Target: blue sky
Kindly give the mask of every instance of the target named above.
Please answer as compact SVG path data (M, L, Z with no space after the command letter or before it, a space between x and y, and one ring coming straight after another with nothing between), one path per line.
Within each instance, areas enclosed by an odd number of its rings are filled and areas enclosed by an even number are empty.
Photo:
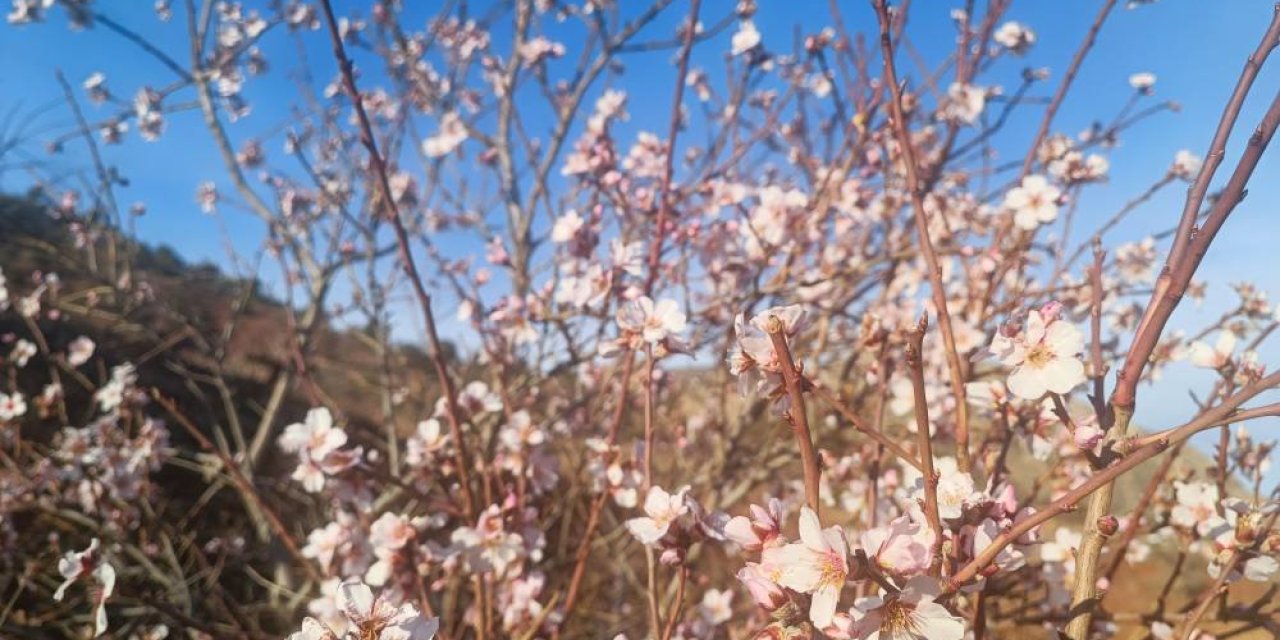
M1274 9L1271 0L1162 0L1154 5L1113 11L1056 122L1055 130L1075 135L1096 119L1109 120L1131 96L1127 76L1142 71L1157 74L1156 99L1178 100L1181 113L1163 113L1127 132L1118 148L1111 150L1111 181L1089 190L1082 200L1077 228L1093 228L1162 175L1178 150L1185 148L1202 155L1246 55L1254 48ZM60 69L75 87L94 71L103 71L116 95L128 98L143 84L164 85L174 77L151 57L106 30L70 31L59 15L45 24L0 29L0 106L0 119L11 114L32 119L25 131L34 135L25 152L57 171L83 170L88 162L82 146L73 142L61 156L45 156L42 142L73 125L53 74ZM196 185L206 179L226 184L224 172L196 110L169 116L167 133L156 143L144 143L131 130L126 145L104 148L108 163L119 164L131 183L116 196L125 204L145 200L150 213L137 224L143 241L169 244L191 260L227 264L226 242L243 252L253 250L261 236L261 225L248 214L227 210L225 236L215 219L202 215L193 198ZM1181 309L1173 325L1193 326L1218 315L1233 299L1225 284L1248 278L1280 299L1280 254L1274 245L1280 236L1280 151L1274 150L1259 166L1248 197L1230 220L1202 268L1202 278L1217 285L1204 309ZM1003 59L986 81L1013 89L1023 66L1050 68L1053 77L1034 95L1048 96L1092 21L1101 0L1016 1L1007 16L1033 28L1039 39L1026 58ZM252 80L247 91L253 114L229 128L235 140L275 131L290 120L289 106L296 98L293 42L276 34L265 49L274 64L268 77ZM609 81L629 90L631 119L620 138L638 130L665 131L674 72L670 51L625 58L626 75ZM769 49L790 51L795 26L809 34L827 23L825 2L761 0L756 22ZM171 23L157 21L148 2L98 2L97 6L180 61L188 59L180 2ZM930 2L914 2L907 33L912 43L931 64L943 60L954 48L954 30L947 11L963 2ZM1183 188L1176 185L1165 190L1109 235L1109 247L1173 225L1181 208ZM1204 375L1175 369L1152 395L1159 401L1140 402L1139 421L1152 426L1184 420L1190 408L1183 389ZM1227 153L1227 171L1280 82L1279 59L1262 72ZM997 149L1009 149L1006 159L1018 158L1039 120L1038 110L1024 110L999 138ZM731 31L694 49L693 63L716 75L721 69ZM316 82L324 84L335 70L323 34L315 33L308 51ZM868 2L841 2L850 29L867 32L874 21ZM686 2L679 2L651 27L652 37L666 39L685 15ZM18 190L30 183L24 172L10 168L17 156L1 160L0 189ZM411 1L407 25L419 26L439 9L438 2ZM732 6L727 0L708 0L704 20L711 21ZM368 4L338 1L338 13L348 13ZM269 156L280 157L278 135L265 143ZM1263 354L1263 362L1280 363L1280 351L1273 347ZM905 74L917 75L909 57L898 61ZM364 82L366 88L379 80L370 63ZM564 28L551 26L548 34L555 38ZM479 248L471 243L460 245L462 252ZM565 35L565 43L573 53L574 39ZM505 40L499 28L494 41Z

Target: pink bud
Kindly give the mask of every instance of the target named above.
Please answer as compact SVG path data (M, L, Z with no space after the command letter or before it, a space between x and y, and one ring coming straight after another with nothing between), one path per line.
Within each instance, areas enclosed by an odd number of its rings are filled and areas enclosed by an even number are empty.
M1108 536L1113 535L1119 530L1119 521L1114 515L1105 515L1097 519L1096 524L1098 531L1104 535Z

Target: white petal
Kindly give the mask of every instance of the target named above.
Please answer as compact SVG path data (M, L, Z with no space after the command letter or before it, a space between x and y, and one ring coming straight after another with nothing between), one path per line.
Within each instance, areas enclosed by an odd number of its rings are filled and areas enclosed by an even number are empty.
M826 542L822 536L821 525L817 515L813 510L808 507L802 507L799 520L799 535L804 544L811 549L818 550L827 549Z
M839 586L833 585L826 585L816 591L813 595L810 610L810 619L818 629L824 628L830 624L837 606L839 597Z
M353 580L341 583L337 590L336 605L350 619L357 622L367 620L373 609L374 601L371 589L366 585L358 581Z
M1044 339L1045 343L1051 347L1055 353L1061 356L1075 355L1082 350L1084 342L1083 333L1073 325L1062 321L1056 321L1049 326Z
M1041 375L1045 385L1050 390L1059 394L1066 394L1085 380L1083 363L1075 357L1059 357L1054 359L1042 370Z
M1038 399L1045 393L1046 387L1039 373L1028 367L1020 366L1009 375L1007 382L1010 392L1020 398L1032 400Z

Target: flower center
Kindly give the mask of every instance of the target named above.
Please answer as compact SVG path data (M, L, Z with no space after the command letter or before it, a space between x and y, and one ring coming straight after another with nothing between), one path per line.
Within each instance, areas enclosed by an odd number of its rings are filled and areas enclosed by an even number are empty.
M821 576L820 580L822 584L834 584L838 585L843 583L847 573L845 564L839 555L835 553L828 553L823 556L821 564Z
M1026 353L1025 360L1027 363L1036 368L1041 368L1047 365L1053 359L1054 353L1047 345L1041 344L1037 344Z
M883 635L887 632L889 637L897 638L901 634L913 632L918 629L913 614L915 608L900 601L896 596L884 602L884 616L880 631Z

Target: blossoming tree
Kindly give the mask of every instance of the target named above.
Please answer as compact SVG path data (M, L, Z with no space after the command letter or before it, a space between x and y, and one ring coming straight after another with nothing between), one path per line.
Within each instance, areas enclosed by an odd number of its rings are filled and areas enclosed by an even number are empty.
M414 3L155 1L153 25L132 24L91 0L12 0L12 29L78 28L142 52L165 70L150 86L116 86L110 65L75 84L57 75L73 126L45 141L51 151L84 158L83 180L34 167L31 197L75 252L21 266L0 260L0 495L0 636L151 638L825 638L1112 637L1188 638L1280 627L1273 592L1246 583L1274 581L1280 547L1278 490L1265 485L1273 442L1252 437L1245 424L1280 416L1279 377L1259 358L1280 319L1260 285L1233 284L1238 303L1207 326L1171 328L1176 310L1221 285L1198 280L1280 123L1280 98L1274 98L1236 156L1226 152L1261 69L1280 40L1280 13L1271 18L1201 154L1183 150L1137 198L1106 219L1083 215L1080 198L1109 175L1109 151L1130 131L1177 108L1155 98L1156 77L1135 73L1125 108L1076 137L1060 132L1059 111L1118 3L1104 0L1065 69L1027 69L1010 88L988 78L1036 53L1037 27L1009 19L1011 0L965 4L951 13L957 43L939 66L908 76L910 14L938 10L932 3L829 6L824 28L787 34L758 21L756 2L441 2L424 24ZM261 243L233 263L253 266L216 319L193 318L175 304L187 283L168 282L129 230L146 205L119 206L128 167L114 145L162 139L180 122L205 133L188 144L222 163L219 175L191 176L198 208L216 219L249 216L261 225ZM1136 425L1140 402L1181 390L1160 380L1172 366L1209 372L1180 425ZM300 93L285 124L255 121L253 94L292 45ZM266 375L240 385L231 353L261 337L247 323L252 306L273 308L279 345ZM1150 211L1150 236L1118 240L1112 231L1161 190L1187 184L1182 212ZM628 64L650 64L656 54L673 63L665 95L631 89ZM1035 125L1029 145L1006 143L1006 123L1022 115ZM146 35L160 28L180 35L186 50L169 50ZM1209 457L1185 445L1202 431L1219 437ZM1123 480L1141 487L1121 510L1112 497ZM271 307L257 294L259 276L279 294ZM1107 598L1130 581L1144 597ZM1172 557L1170 576L1141 569ZM712 51L723 68L699 67Z

